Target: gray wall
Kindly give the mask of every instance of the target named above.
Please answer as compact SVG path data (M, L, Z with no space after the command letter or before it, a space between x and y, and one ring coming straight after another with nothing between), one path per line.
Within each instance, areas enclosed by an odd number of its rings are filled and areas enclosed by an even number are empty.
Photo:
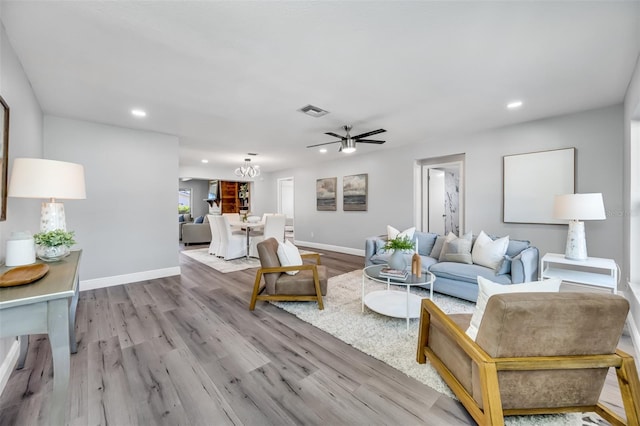
M4 26L0 23L0 94L8 105L10 109L10 125L8 157L10 174L13 161L16 157L42 157L42 112L28 80L16 55L6 35ZM12 231L28 231L34 233L39 232L40 200L15 198L8 198L7 203L7 220L0 223L0 258L4 264L6 241ZM4 385L3 381L13 369L12 360L6 358L16 338L9 337L0 340L0 371L6 373L6 377L0 377L0 393Z
M199 216L209 214L209 204L203 200L208 197L209 180L194 179L184 182L179 182L179 188L191 188L192 192L192 199L191 214L193 219Z
M87 200L66 200L65 207L68 229L75 230L79 248L84 250L80 268L81 281L178 267L177 191L178 187L178 139L174 136L128 129L81 121L50 116L45 116L44 124L45 158L75 162L84 165L87 190Z
M427 140L423 143L393 148L393 140L390 133L387 144L388 149L378 153L367 154L365 147L341 161L305 165L304 169L293 169L272 174L273 182L279 177L295 176L295 190L296 240L363 250L366 236L384 234L387 224L403 229L413 225L415 204L414 195L414 163L418 160L461 153L466 153L465 188L465 230L477 233L481 230L500 235L509 235L514 238L531 240L543 252L564 252L567 226L561 225L502 224L502 159L504 155L571 147L577 148L577 192L602 192L609 215L607 221L593 221L586 223L589 256L613 258L622 266L624 262L622 244L622 219L618 213L622 208L622 185L623 109L621 105L610 107L521 124L464 136ZM367 212L342 212L342 175L369 173L369 206ZM338 176L338 210L334 212L318 212L315 206L315 179Z

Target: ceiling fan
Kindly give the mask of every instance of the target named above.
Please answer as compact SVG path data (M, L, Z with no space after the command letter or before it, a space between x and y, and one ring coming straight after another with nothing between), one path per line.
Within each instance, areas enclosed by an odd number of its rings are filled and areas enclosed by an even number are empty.
M341 140L307 146L309 148L325 145L336 143L340 143L341 145L338 151L348 153L354 152L356 149L356 142L361 143L383 144L386 141L367 139L364 138L387 131L384 129L379 129L354 136L350 135L351 125L345 125L344 128L346 132L345 137L332 132L326 132L325 134L335 137Z

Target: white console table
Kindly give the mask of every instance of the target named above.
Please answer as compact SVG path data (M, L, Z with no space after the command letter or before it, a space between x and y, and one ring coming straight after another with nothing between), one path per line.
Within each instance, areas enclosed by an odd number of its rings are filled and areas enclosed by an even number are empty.
M72 251L70 255L59 261L49 263L50 270L43 278L30 284L0 289L0 337L21 336L31 334L47 333L51 347L53 363L53 386L49 416L45 422L52 425L64 425L67 406L67 397L70 374L70 352L75 350L75 334L74 330L75 314L78 297L78 271L81 251ZM20 363L23 363L26 352L26 345L22 350ZM0 267L0 274L10 268ZM27 339L21 338L21 342L25 344Z
M589 257L586 261L578 261L566 259L563 254L547 253L540 260L540 279L553 278L557 278L564 281L603 288L610 290L617 295L618 273L618 269L617 265L613 259Z

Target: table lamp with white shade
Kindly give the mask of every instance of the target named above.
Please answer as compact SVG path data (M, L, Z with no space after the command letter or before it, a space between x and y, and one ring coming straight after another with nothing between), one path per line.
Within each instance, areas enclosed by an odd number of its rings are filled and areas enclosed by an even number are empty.
M86 199L84 172L84 167L80 164L37 158L15 158L9 183L8 197L49 199L42 203L40 228L40 232L48 232L58 229L66 231L66 222L63 203L56 201L60 199Z
M579 194L572 194L556 195L554 205L554 218L569 220L569 228L567 238L565 253L565 258L570 260L583 261L588 259L587 253L585 229L583 220L605 220L606 216L603 201L602 193L589 193Z

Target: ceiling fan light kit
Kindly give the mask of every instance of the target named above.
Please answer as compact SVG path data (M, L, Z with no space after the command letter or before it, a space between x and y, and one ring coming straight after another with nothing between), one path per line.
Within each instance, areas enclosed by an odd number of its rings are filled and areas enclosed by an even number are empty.
M385 129L379 129L354 136L350 135L351 125L345 125L344 129L347 135L343 136L339 135L333 132L326 132L325 134L341 139L336 141L311 145L306 148L311 148L336 143L341 143L338 152L351 153L356 151L356 143L384 144L386 141L366 139L369 136L385 132Z

